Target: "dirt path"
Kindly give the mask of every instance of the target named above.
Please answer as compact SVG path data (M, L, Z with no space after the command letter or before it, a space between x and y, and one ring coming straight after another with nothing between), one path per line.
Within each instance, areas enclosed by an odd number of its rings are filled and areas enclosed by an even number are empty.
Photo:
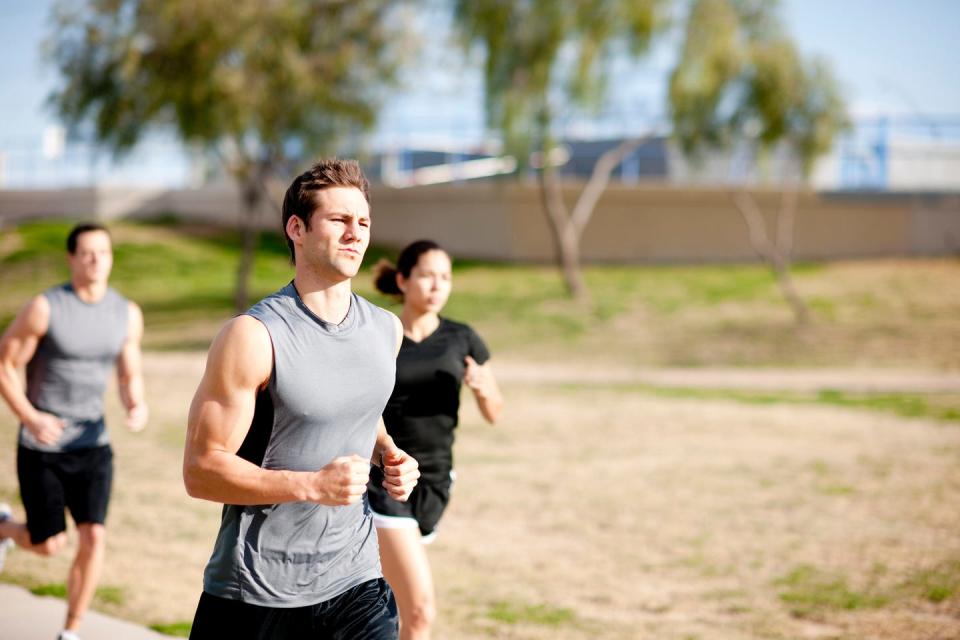
M729 368L633 368L562 363L533 363L499 357L493 362L498 378L506 384L630 384L685 388L730 389L765 391L815 391L828 389L862 393L880 392L925 393L960 393L960 371L940 371L909 369L880 369L872 368L818 369L770 368L757 369ZM203 357L197 353L157 352L146 354L146 365L158 378L187 377L198 379L203 370Z
M533 364L508 359L496 361L494 365L499 378L507 382L531 383L596 384L631 384L683 388L731 389L762 391L804 391L837 390L860 393L960 393L960 371L945 372L903 369L784 369L772 368L754 369L732 368L662 368L658 369L587 366L552 363Z
M914 371L648 371L532 365L505 360L495 363L508 400L505 417L494 429L482 424L472 402L465 402L456 451L458 482L437 542L429 549L439 593L438 638L729 640L811 638L908 640L960 638L960 428L955 424L821 405L749 405L721 400L662 398L602 382L760 389L955 390L956 376ZM219 519L219 506L187 498L181 486L180 468L186 411L204 365L200 354L148 354L145 365L153 418L149 431L135 436L113 428L117 467L104 585L113 589L113 598L98 601L97 609L145 624L190 620ZM28 584L62 583L69 558L41 559L13 551L1 579ZM0 498L17 504L13 446L0 451ZM12 444L14 425L3 413L0 428ZM116 398L110 397L111 424L118 425Z

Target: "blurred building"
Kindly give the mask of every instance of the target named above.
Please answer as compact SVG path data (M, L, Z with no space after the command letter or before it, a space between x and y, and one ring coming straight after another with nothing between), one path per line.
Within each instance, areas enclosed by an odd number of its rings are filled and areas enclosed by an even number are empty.
M808 184L819 191L920 192L960 192L960 116L914 116L862 118L837 141L832 152L818 160ZM175 188L198 187L216 178L217 171L204 156L186 151L174 138L154 136L119 160L94 146L67 140L59 128L50 126L39 140L10 139L0 144L0 189L27 189L105 186L134 186ZM614 172L612 180L625 184L654 183L699 187L741 185L774 187L796 182L796 163L785 150L774 150L763 163L757 163L746 145L729 151L706 153L694 160L685 157L665 135L653 135L628 156ZM496 142L475 142L450 135L407 139L401 144L392 143L365 153L365 167L372 180L390 186L401 187L480 180L514 172L517 160L503 154ZM588 179L599 156L623 141L625 137L612 136L599 139L567 138L552 159L565 179Z

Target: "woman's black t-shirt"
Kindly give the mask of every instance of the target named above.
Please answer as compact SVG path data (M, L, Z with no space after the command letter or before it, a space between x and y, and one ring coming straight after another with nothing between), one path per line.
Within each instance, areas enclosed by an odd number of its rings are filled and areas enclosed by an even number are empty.
M479 364L485 363L490 357L488 349L477 333L467 325L440 317L440 324L434 332L418 343L404 336L397 360L395 387L383 413L386 428L397 446L415 458L419 464L419 469L424 480L446 481L453 466L452 448L460 401L460 390L466 366L464 360L468 354Z

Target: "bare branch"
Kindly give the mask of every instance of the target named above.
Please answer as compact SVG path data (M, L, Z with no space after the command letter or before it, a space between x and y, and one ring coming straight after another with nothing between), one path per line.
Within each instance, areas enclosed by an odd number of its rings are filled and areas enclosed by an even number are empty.
M613 171L636 149L650 140L652 136L648 135L642 137L625 140L615 147L603 153L595 164L590 177L572 211L571 220L577 239L581 238L599 199L608 185Z

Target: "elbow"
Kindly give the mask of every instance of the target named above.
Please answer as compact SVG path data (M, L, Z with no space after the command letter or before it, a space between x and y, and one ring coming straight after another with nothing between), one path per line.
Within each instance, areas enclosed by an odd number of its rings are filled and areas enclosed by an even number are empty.
M199 491L200 491L199 484L194 473L185 465L183 473L183 482L187 495L193 498L200 498Z
M202 465L196 459L186 458L183 467L183 481L186 492L190 497L200 499L205 499Z

